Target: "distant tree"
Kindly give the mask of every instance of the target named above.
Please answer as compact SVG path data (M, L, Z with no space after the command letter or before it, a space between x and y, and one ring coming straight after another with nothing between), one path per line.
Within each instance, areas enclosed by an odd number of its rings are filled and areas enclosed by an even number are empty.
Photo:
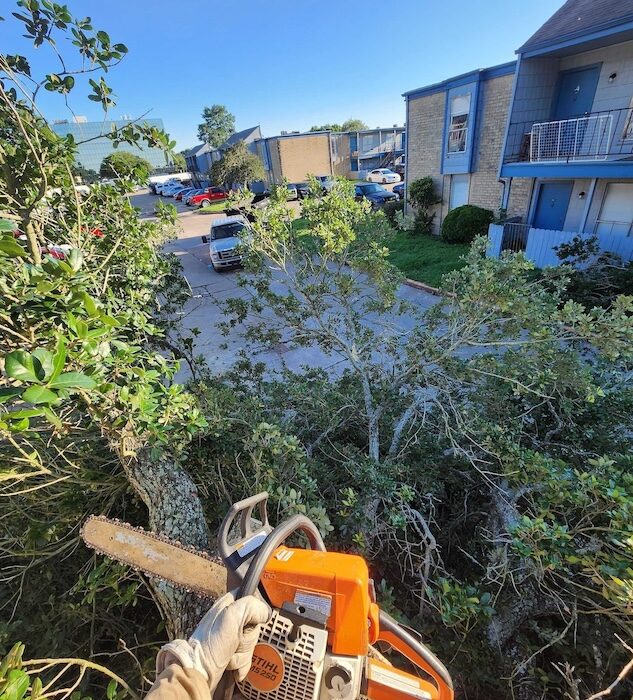
M311 132L322 131L333 131L338 132L342 131L342 127L340 124L332 123L333 124L316 125L311 127L310 130Z
M127 178L132 177L141 181L147 179L152 168L149 162L143 158L135 154L123 151L116 151L109 155L102 161L99 173L101 177L110 178Z
M221 160L214 162L210 171L210 178L215 185L229 189L235 186L247 187L251 182L263 179L265 175L263 164L257 156L249 151L244 141L239 141L226 150Z
M205 107L202 113L203 123L199 124L198 129L198 138L203 142L215 147L219 146L227 140L235 131L235 116L223 105L215 104L210 107Z
M85 168L80 162L72 167L72 172L75 177L80 179L83 184L91 184L97 182L99 179L99 174L94 170Z
M315 125L310 128L310 132L321 131L328 131L341 132L348 131L363 130L368 128L367 124L360 119L350 118L341 124L335 123L329 123L321 125Z
M178 170L183 171L187 169L186 161L184 155L180 153L173 155L173 160L172 158L174 168Z
M369 128L365 122L360 119L351 118L342 123L342 131L355 131L364 130Z

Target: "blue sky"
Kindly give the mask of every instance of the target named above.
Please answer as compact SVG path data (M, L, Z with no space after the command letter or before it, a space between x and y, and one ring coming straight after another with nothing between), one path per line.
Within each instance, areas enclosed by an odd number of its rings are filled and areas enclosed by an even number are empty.
M562 4L562 0L401 0L397 2L334 0L121 0L64 0L76 15L91 16L95 27L106 30L114 41L125 43L131 52L107 79L118 98L110 117L137 116L151 109L150 116L163 118L166 130L177 140L179 150L194 145L202 107L216 103L225 104L236 116L237 130L259 124L267 137L285 130L306 130L314 123L334 122L357 116L373 127L404 123L402 92L464 72L513 60L515 50ZM13 22L0 23L0 44L5 52L24 52L40 70L51 70L51 61L44 61L44 50L26 50ZM71 99L73 110L94 120L103 118L98 106L84 98L87 91L78 89ZM40 108L49 119L68 116L62 98L43 94ZM6 17L12 0L4 0L2 14Z

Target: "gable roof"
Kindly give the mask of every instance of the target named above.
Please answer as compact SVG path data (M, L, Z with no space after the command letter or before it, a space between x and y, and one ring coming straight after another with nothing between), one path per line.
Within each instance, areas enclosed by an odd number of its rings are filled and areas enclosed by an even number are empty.
M232 134L223 144L218 147L219 150L223 150L240 141L244 141L247 144L257 139L261 139L261 130L259 125Z
M528 49L548 46L569 39L577 38L633 20L633 0L567 0L564 5L547 20L517 51L521 53Z
M225 150L232 145L240 141L243 141L248 144L258 139L262 138L260 126L258 125L232 134L226 141L216 148L207 143L199 144L190 149L185 153L185 157L200 156L217 151L221 151Z

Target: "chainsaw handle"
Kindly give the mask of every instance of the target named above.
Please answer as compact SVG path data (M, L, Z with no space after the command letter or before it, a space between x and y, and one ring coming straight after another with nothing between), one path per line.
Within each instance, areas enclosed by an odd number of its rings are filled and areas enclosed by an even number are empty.
M227 513L220 527L218 534L218 551L226 565L237 550L243 547L253 538L261 534L266 536L273 530L268 521L267 508L268 492L262 492L233 504ZM239 528L239 541L232 545L229 544L228 539L231 529L238 515L240 517ZM252 530L251 523L254 508L258 506L259 518L262 524L257 530Z
M301 531L307 536L312 550L326 551L325 545L318 529L306 516L296 514L278 526L267 536L254 557L243 579L237 598L252 595L256 592L264 570L269 560L277 548L284 543L286 539L295 533Z
M379 630L377 641L382 641L387 643L393 648L431 676L437 685L439 693L439 700L454 700L453 683L449 672L439 659L411 632L400 625L390 616L385 612L381 610L379 614Z

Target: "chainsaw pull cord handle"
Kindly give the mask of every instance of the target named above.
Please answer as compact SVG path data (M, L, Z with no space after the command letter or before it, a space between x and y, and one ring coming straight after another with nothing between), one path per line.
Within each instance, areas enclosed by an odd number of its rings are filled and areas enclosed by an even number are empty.
M440 700L453 700L453 684L450 674L444 665L422 642L413 631L404 628L385 612L381 610L379 614L379 628L378 641L385 641L410 661L424 670L433 678L438 686Z
M326 551L324 542L317 528L305 515L295 515L276 527L266 538L258 550L249 566L237 595L237 599L250 595L256 592L264 570L269 560L277 548L289 537L293 534L300 531L307 535L311 550Z

